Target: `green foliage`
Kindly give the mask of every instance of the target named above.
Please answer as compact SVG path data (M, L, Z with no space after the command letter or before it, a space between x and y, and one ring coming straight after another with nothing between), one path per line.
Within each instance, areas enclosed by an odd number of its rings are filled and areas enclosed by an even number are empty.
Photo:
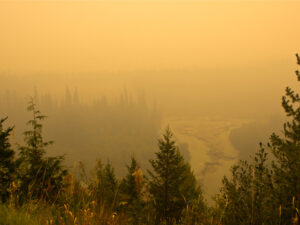
M123 178L120 184L120 191L122 195L122 200L124 200L130 204L131 203L135 200L139 198L139 194L137 189L136 188L135 176L134 175L135 171L140 167L138 167L136 159L133 157L132 156L130 166L127 166L127 171L128 171L127 175Z
M209 208L208 208L201 192L200 192L196 198L191 198L186 206L183 211L181 218L181 224L196 225L205 224L209 224L210 215Z
M15 152L11 149L11 145L9 141L9 137L13 129L13 127L9 127L5 129L3 128L3 124L6 120L8 118L3 118L5 119L0 119L0 201L4 202L8 200L9 196L9 192L8 190L13 181L13 180L15 176L15 165L14 156Z
M41 223L37 218L35 215L30 214L26 212L25 208L17 209L8 207L7 205L0 205L0 225L24 225L37 224L41 224Z
M260 150L256 154L253 162L243 161L232 167L232 178L223 177L223 186L221 189L221 198L218 199L218 203L223 212L220 216L220 220L224 224L291 224L296 221L299 221L300 185L300 96L287 86L285 96L282 97L282 104L287 116L290 120L283 125L283 136L273 133L267 146L272 154L272 169L267 162L267 153L261 143ZM300 71L295 71L299 82L300 80ZM300 66L300 59L297 54L297 62Z
M29 103L28 110L32 112L33 118L26 123L31 126L32 129L24 132L24 140L26 145L19 147L20 152L19 157L17 160L18 172L18 176L20 183L20 193L21 201L27 198L40 199L55 201L58 193L60 192L63 186L63 179L67 172L62 165L63 157L49 157L45 156L47 146L53 143L52 141L44 142L42 134L42 124L39 122L43 120L47 117L43 115L36 109L36 105L34 103L32 98Z
M283 223L289 223L291 219L291 215L296 216L295 208L300 206L300 99L299 94L294 92L291 88L287 87L285 96L282 97L282 104L287 116L290 120L284 124L283 137L273 133L270 138L269 147L275 158L273 163L275 192L275 198L278 205L281 205L281 214ZM300 80L300 71L295 71L299 82ZM298 66L300 64L300 58L296 53Z
M202 192L200 187L198 184L194 174L189 163L186 162L185 165L185 169L183 173L183 176L184 178L180 186L180 191L184 197L186 203L190 203L190 201L198 200L202 199L203 201ZM203 203L202 201L201 204Z
M200 186L198 184L189 164L187 162L185 168L186 169L184 175L185 179L181 185L180 189L185 201L185 207L183 210L181 217L181 223L184 224L194 225L199 224L203 224L207 223L209 217L208 208L204 199L202 193Z
M157 158L150 160L150 162L153 168L153 172L148 170L151 178L149 182L149 191L154 200L154 206L156 210L156 224L162 223L171 224L175 222L179 222L183 210L192 197L198 194L195 181L189 167L188 167L175 144L172 132L168 126L162 138L158 140L159 151L155 153Z
M96 178L97 176L96 187L97 199L99 203L108 205L112 206L112 209L114 209L119 198L118 197L118 182L115 175L114 170L114 169L109 162L104 166L103 165L100 160L97 162L96 171Z
M255 156L253 162L241 161L232 167L232 176L230 179L226 177L222 180L223 185L221 189L221 198L218 203L224 211L224 213L220 219L223 224L274 224L278 219L279 213L274 213L276 210L276 206L274 206L271 193L273 192L272 175L270 170L266 164L267 158L267 154L262 146Z
M120 184L120 191L122 203L126 206L125 210L128 215L130 223L134 225L141 224L144 219L145 211L144 207L146 203L142 200L143 194L144 196L143 190L144 186L143 175L142 171L138 165L136 159L132 156L130 166L127 166L127 171L128 171L127 175L123 178Z

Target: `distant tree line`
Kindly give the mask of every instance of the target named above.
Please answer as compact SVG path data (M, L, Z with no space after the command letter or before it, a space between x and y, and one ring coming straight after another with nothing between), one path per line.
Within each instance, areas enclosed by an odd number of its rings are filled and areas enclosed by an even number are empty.
M114 100L110 100L104 96L90 103L84 103L82 102L76 88L73 93L66 87L65 96L60 100L48 94L41 94L35 89L33 97L34 102L39 109L46 112L50 119L45 122L44 133L56 142L55 147L50 147L51 151L47 153L51 155L65 154L67 164L72 166L74 161L81 161L88 165L94 165L95 159L99 158L106 160L110 159L112 165L116 168L116 172L118 176L123 176L124 172L123 168L133 154L139 160L142 168L148 165L147 160L154 155L154 151L161 126L161 115L154 105L152 107L147 101L145 95L141 92L135 97L124 91L119 97ZM26 129L23 122L28 120L29 116L24 109L26 104L26 98L20 96L16 93L7 91L0 97L1 113L8 115L15 121L14 141L22 143L22 131ZM187 149L183 148L184 155L188 158Z

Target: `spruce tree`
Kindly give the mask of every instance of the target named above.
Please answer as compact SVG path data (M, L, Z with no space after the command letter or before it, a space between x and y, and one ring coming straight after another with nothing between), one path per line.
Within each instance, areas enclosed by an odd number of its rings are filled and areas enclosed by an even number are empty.
M9 194L8 190L15 176L15 165L14 156L15 152L11 149L11 145L9 141L9 137L13 129L13 127L9 127L5 129L3 128L3 124L7 119L7 117L3 119L0 119L0 201L4 202L8 200L9 196Z
M40 122L46 118L46 116L42 115L34 103L32 98L27 109L32 113L33 118L26 123L30 125L32 129L24 132L24 137L25 145L19 147L20 153L17 161L18 169L18 176L21 182L21 186L20 188L22 201L28 198L33 199L43 199L51 201L56 199L63 186L63 179L67 172L62 166L63 158L62 156L54 157L46 157L46 147L54 143L51 141L44 141L42 131L43 126Z
M159 151L155 153L157 158L150 160L153 169L152 171L148 171L150 175L149 187L149 191L154 201L154 206L156 210L156 224L164 223L169 225L180 221L181 214L189 199L187 191L192 191L187 189L186 189L189 176L187 173L187 166L177 147L173 138L173 134L168 126L163 136L163 137L158 140ZM193 185L190 185L193 190Z

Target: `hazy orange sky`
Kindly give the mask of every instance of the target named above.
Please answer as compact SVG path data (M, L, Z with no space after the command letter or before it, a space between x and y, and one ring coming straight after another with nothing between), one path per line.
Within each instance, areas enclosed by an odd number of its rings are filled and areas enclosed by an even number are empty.
M294 65L293 54L300 50L300 36L299 21L300 1L227 1L223 0L207 1L149 1L49 1L36 1L0 1L0 72L26 73L33 72L84 72L107 71L183 69L223 68L257 66L268 66L279 63L287 66Z
M82 97L92 99L98 96L119 93L125 87L131 91L144 90L151 99L156 98L161 110L186 114L197 113L241 115L250 112L258 115L282 112L280 102L286 86L295 86L296 82L294 71L297 67L295 53L300 51L300 28L299 21L300 1L228 1L224 0L204 1L175 1L169 0L111 1L107 0L97 1L47 1L43 0L29 1L0 1L0 75L25 75L26 79L34 75L27 83L13 78L0 83L0 92L6 89L15 89L21 93L24 88L28 88L27 94L32 93L34 85L44 92L64 93L67 86L72 89L77 87Z

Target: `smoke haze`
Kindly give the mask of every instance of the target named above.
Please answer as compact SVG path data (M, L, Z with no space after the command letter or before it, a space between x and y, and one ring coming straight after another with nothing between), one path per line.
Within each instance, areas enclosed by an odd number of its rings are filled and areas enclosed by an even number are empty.
M300 2L294 1L159 1L73 1L0 1L0 117L9 116L9 122L17 127L16 140L22 141L21 135L28 117L26 113L26 103L31 95L45 100L41 106L45 114L50 116L49 128L45 128L47 134L58 140L58 153L71 155L69 161L81 159L80 145L69 145L76 135L92 145L81 147L87 149L86 162L100 156L105 161L108 157L115 164L125 164L132 154L141 150L140 159L144 165L156 149L156 139L166 124L170 124L186 156L190 161L197 177L203 184L209 194L216 192L216 184L236 159L247 157L252 151L249 146L258 146L258 137L264 136L264 142L273 130L280 128L283 112L280 105L281 97L286 86L294 87L295 53L299 51L300 30L297 24ZM88 116L91 121L81 120L82 133L78 134L68 125ZM67 89L73 97L76 90L78 98L67 107ZM62 132L67 138L62 138L54 130L63 128L72 129L72 133ZM251 135L247 142L240 143L250 131ZM109 121L115 124L115 128L102 124ZM114 150L109 152L110 143L115 143ZM92 121L102 115L96 126ZM46 102L52 101L52 109ZM68 123L69 113L73 115ZM122 141L114 142L120 136ZM104 107L104 98L108 105ZM98 139L106 143L99 144ZM144 135L139 133L145 131Z

